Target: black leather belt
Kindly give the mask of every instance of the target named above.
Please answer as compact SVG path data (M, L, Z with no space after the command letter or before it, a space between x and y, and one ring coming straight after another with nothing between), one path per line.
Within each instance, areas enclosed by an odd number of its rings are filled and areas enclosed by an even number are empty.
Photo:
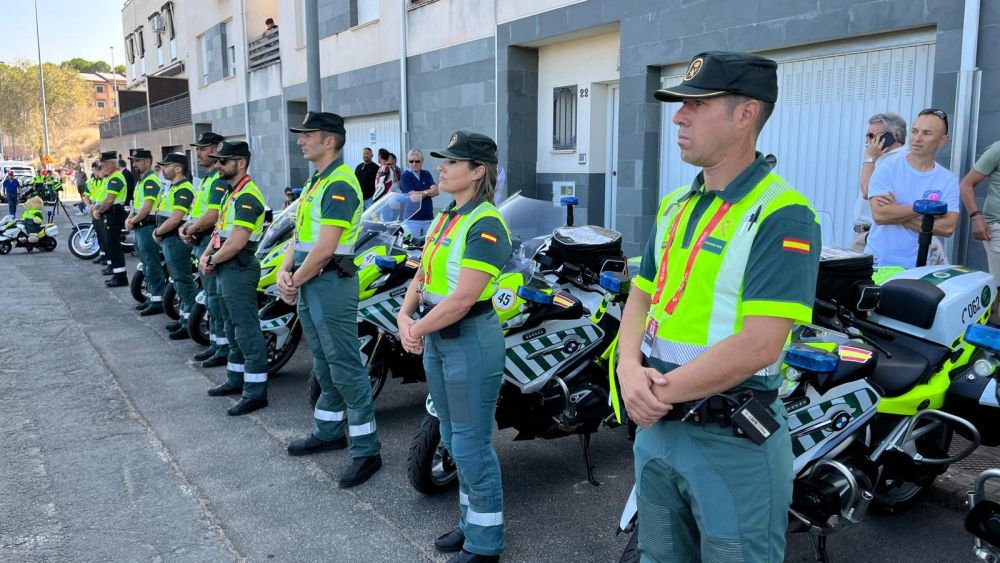
M148 217L134 225L137 227L156 226L156 221L155 217Z
M690 413L684 421L699 426L707 423L714 422L724 427L731 426L730 412L752 398L756 399L765 408L770 406L778 397L778 390L763 391L746 389L721 393L706 400L691 401L675 404L670 412L660 419L668 421L681 420ZM728 399L718 395L724 395L730 397Z
M479 301L470 308L464 318L470 318L486 314L494 310L492 303L492 300L486 300L484 301ZM427 316L434 307L433 305L429 306L425 305L419 314L421 318Z

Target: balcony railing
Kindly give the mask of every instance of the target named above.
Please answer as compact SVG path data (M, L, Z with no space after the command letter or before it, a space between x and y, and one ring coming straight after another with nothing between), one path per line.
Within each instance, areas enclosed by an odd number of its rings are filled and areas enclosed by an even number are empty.
M147 106L142 106L120 114L121 124L121 130L123 135L149 131L149 118Z
M272 64L280 62L279 35L277 28L254 39L249 42L249 63L248 67L250 71L258 70Z
M103 139L113 138L119 136L119 119L117 115L99 123L100 138Z
M187 124L191 123L191 112L189 95L186 92L177 96L151 104L150 108L152 128L153 130Z

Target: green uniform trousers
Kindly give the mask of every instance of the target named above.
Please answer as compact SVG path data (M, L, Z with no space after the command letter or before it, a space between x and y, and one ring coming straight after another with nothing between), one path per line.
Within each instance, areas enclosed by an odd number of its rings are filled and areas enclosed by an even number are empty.
M186 244L177 236L169 236L161 242L167 268L181 302L181 317L180 322L185 326L190 315L190 311L197 296L197 290L192 271L193 265L191 251L191 247Z
M256 290L260 275L260 263L254 256L246 266L241 266L235 258L218 265L215 272L217 287L221 298L219 309L227 331L226 337L229 343L229 353L227 367L227 376L229 385L243 385L243 398L254 399L267 398L267 346L261 330L257 305Z
M134 243L143 267L143 273L146 287L150 294L150 301L154 303L162 301L162 295L166 282L166 276L163 269L160 256L160 248L153 239L153 231L156 227L152 224L134 228Z
M493 443L493 430L497 399L502 382L506 354L503 334L496 313L491 311L487 314L464 318L457 323L458 337L445 337L439 332L426 335L423 361L428 386L439 421L442 441L454 459L457 467L459 484L460 516L459 526L465 536L464 550L482 555L500 555L506 546L503 518L503 496L500 467Z
M374 414L372 386L361 361L357 327L358 295L358 276L340 277L336 271L328 271L320 274L300 288L298 300L298 312L303 331L313 357L315 376L322 390L314 411L314 437L328 441L349 435L352 457L366 457L380 453L380 444Z
M102 258L102 263L107 264L107 244L106 240L107 232L103 215L101 218L93 221L92 225L97 236L99 251L99 257Z
M787 512L791 502L793 479L793 454L784 411L779 400L770 406L781 426L760 447L748 438L733 435L733 428L711 423L701 426L679 421L661 421L637 433L634 446L639 524L639 549L642 562L782 562L784 558ZM650 366L663 372L665 366L649 359Z
M217 357L228 358L229 352L229 344L226 326L220 308L221 299L218 289L218 278L216 274L205 276L201 276L200 280L205 296L205 305L208 312L211 349ZM194 256L199 259L203 255L205 250L211 242L211 236L206 236L194 248Z

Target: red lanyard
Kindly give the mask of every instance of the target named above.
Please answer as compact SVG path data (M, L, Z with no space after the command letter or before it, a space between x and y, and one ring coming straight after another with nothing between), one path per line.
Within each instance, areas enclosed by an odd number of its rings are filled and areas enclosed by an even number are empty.
M706 240L731 207L732 203L724 202L712 217L700 234L690 252L680 285L665 307L665 311L669 315L673 314L686 288L694 263ZM668 256L673 244L679 223L692 199L688 199L675 218L668 237L667 243L664 249L657 279L657 285L653 300L654 305L659 303L666 285Z
M437 237L448 213L442 213L441 218L435 226L427 240L429 241L434 240L435 244L430 251L425 247L422 262L426 265L426 269L423 282L425 286L430 283L431 275L432 271L433 259L441 245L443 240L447 237L456 225L461 217L461 214L456 213L447 227L441 235Z

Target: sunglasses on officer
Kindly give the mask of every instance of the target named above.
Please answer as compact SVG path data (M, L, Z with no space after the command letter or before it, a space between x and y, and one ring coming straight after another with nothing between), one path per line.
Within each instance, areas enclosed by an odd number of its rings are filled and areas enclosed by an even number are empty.
M922 110L918 113L918 117L926 115L933 115L939 118L944 122L945 128L945 132L947 135L949 128L949 124L947 114L942 110L933 108L930 108Z
M229 163L228 162L232 161L245 160L244 158L234 157L224 157L218 159L218 163L223 166L227 165Z

